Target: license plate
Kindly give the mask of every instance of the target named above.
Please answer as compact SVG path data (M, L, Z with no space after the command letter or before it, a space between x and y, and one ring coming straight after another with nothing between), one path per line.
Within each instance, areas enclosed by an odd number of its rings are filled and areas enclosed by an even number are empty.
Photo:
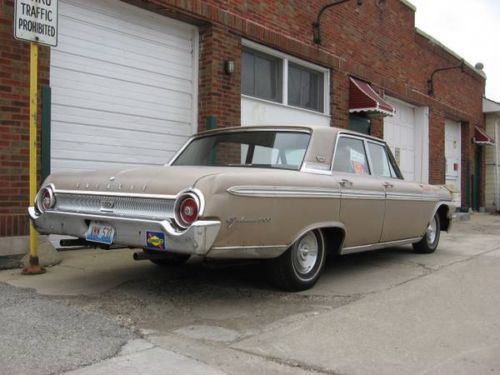
M109 224L100 222L91 222L88 229L86 233L86 240L88 241L106 244L111 245L113 241L115 233L114 227Z

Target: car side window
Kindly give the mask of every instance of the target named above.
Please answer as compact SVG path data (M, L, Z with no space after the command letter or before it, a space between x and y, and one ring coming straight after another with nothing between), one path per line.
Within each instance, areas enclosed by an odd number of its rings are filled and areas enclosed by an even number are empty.
M368 142L368 148L371 164L372 170L372 174L376 176L386 177L393 178L397 176L391 166L384 146L380 144L372 142Z
M352 173L359 175L366 175L370 174L366 153L363 140L349 137L340 137L337 143L333 168L334 171Z

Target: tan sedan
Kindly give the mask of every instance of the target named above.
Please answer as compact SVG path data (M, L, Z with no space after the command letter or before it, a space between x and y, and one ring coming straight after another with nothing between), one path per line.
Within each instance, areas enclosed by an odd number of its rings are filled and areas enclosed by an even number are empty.
M444 187L404 181L390 150L383 140L336 128L314 127L268 126L224 129L205 132L191 137L167 166L72 174L52 174L43 184L29 213L39 233L68 235L79 238L79 243L106 246L114 244L144 248L143 252L134 254L136 259L149 259L160 266L183 263L192 255L214 258L247 258L266 259L274 282L280 287L289 290L302 290L312 287L318 279L324 266L327 252L344 254L412 243L417 252L432 253L437 247L441 231L449 230L454 209L449 191Z

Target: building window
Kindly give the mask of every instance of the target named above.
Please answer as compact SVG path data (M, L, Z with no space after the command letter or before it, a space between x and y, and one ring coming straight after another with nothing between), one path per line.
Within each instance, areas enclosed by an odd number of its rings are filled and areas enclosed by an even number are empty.
M241 60L241 91L243 95L275 102L292 107L296 107L329 115L329 70L284 54L266 47L258 45L252 42L244 41Z
M300 107L313 110L320 112L323 112L324 99L324 82L323 73L309 69L296 64L290 63L288 66L288 104L294 106Z
M243 94L259 98L278 102L282 102L282 61L275 57L252 50L244 49L242 55L242 92Z

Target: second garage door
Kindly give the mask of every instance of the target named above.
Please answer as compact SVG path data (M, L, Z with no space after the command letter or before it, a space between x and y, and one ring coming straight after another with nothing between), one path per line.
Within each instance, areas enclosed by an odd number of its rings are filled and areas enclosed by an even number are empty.
M68 0L60 2L59 19L59 45L51 50L50 80L52 91L51 171L75 171L159 164L164 164L196 128L197 108L196 88L197 82L197 28L115 0L84 0L75 1Z
M415 181L416 155L416 146L415 142L416 124L415 108L412 106L397 100L392 99L388 99L389 103L397 110L394 116L384 118L384 137L391 149L397 161L405 179L411 181Z

